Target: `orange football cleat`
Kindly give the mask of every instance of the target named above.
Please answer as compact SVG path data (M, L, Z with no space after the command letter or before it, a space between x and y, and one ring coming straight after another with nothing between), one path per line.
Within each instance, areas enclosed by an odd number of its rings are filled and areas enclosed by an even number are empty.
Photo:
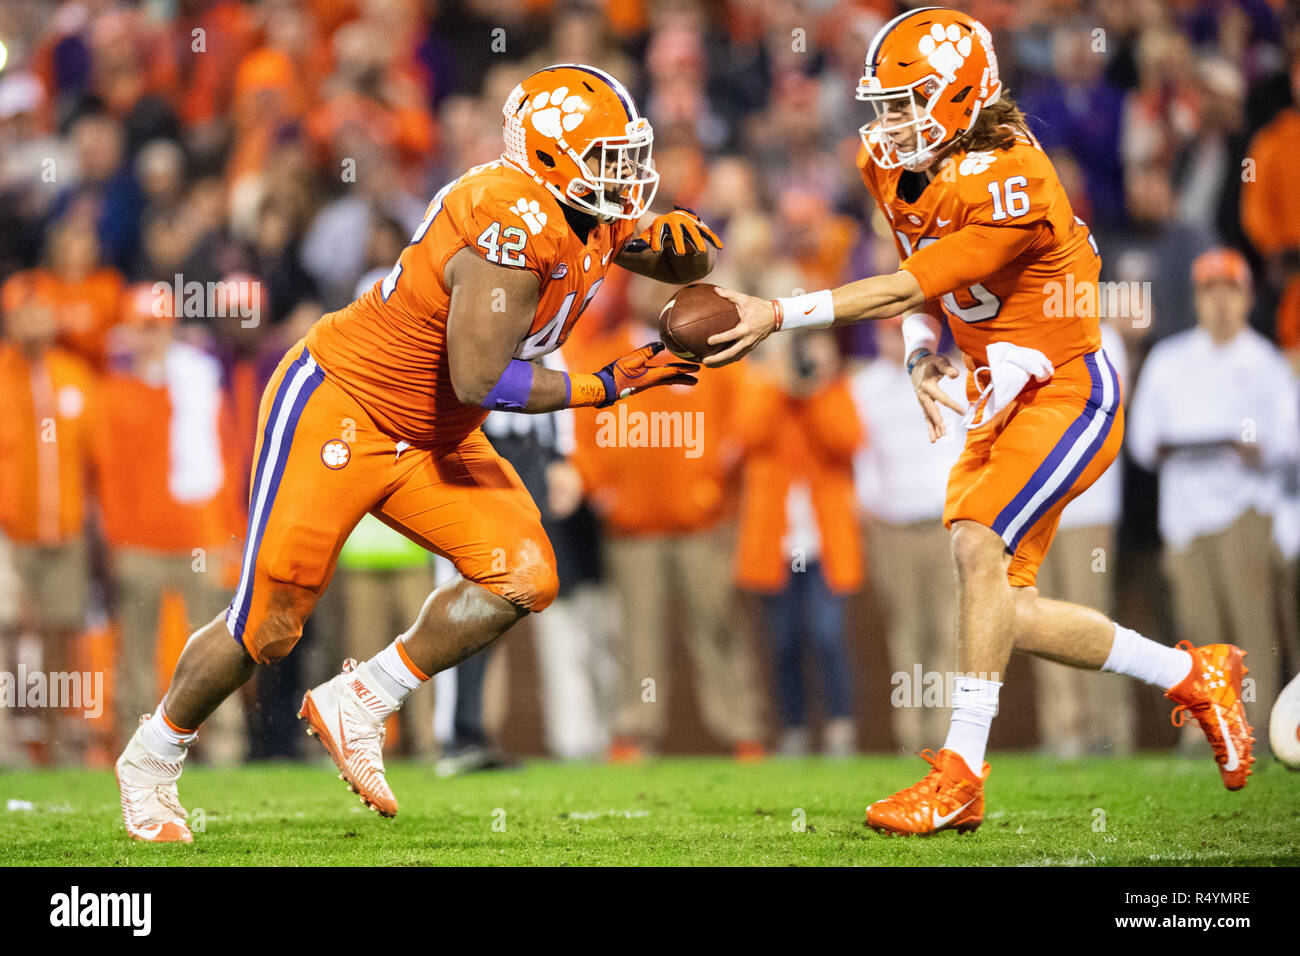
M393 707L392 702L383 700L354 673L358 666L354 659L344 661L342 672L330 680L306 692L298 716L308 722L307 733L320 741L340 771L339 776L362 803L386 819L398 813L398 802L387 782L382 750L385 738L385 722L379 715Z
M614 737L609 748L607 756L608 762L612 764L638 764L644 762L646 756L644 750L634 738L619 735Z
M761 762L766 756L766 749L760 740L743 740L735 743L733 754L736 762L747 763Z
M982 822L984 803L983 787L990 771L988 763L984 763L982 776L976 777L959 754L946 748L936 753L927 749L920 754L933 768L921 781L869 806L866 815L866 825L879 832L891 835L932 835L946 829L955 829L960 833L974 831Z
M1185 640L1176 646L1192 655L1193 667L1183 681L1166 692L1166 697L1177 704L1171 715L1173 726L1182 727L1188 713L1196 719L1211 744L1225 787L1235 791L1244 787L1251 773L1253 737L1241 699L1242 679L1250 670L1243 666L1244 651L1231 644L1212 644L1197 648Z

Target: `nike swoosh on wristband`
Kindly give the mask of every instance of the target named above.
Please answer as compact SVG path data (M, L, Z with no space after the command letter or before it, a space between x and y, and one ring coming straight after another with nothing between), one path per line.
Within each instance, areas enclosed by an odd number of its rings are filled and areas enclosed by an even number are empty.
M935 829L940 829L948 824L958 815L976 801L973 799L946 816L941 816L936 809L932 811L932 823Z
M811 312L815 310L817 306L815 304L806 310L805 309L803 314L807 315L811 314Z
M1223 766L1224 770L1230 772L1236 770L1240 764L1237 750L1230 734L1229 729L1224 720L1221 709L1216 705L1215 710L1216 715L1228 754L1227 759Z

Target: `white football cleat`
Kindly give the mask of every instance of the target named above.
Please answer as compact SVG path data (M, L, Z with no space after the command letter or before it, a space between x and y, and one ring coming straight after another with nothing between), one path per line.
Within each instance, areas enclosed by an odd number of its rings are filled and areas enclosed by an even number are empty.
M183 768L183 761L169 761L149 751L142 742L143 718L140 728L136 730L115 766L115 773L120 792L121 806L126 830L132 839L150 842L193 842L192 834L186 822L187 812L181 804L176 785Z
M385 735L384 719L378 715L394 710L392 702L385 700L365 685L355 672L357 661L349 659L344 662L342 673L306 693L298 717L309 722L308 734L318 738L340 770L340 776L363 803L384 817L394 817L398 811L398 803L386 781L382 752Z
M1283 690L1272 708L1269 726L1269 741L1271 750L1277 759L1290 769L1300 771L1300 675L1296 675Z

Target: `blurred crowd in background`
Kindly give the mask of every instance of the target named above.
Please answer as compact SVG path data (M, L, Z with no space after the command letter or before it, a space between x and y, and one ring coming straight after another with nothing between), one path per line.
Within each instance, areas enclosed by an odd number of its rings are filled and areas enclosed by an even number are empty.
M865 113L853 95L873 33L906 5L882 0L67 0L7 0L0 15L0 307L0 671L107 673L108 708L93 720L67 709L0 706L0 763L109 760L159 694L188 633L224 608L238 572L259 395L283 353L317 320L387 273L441 185L501 152L501 106L522 76L557 61L594 64L622 79L654 126L659 212L680 204L698 211L727 244L711 281L770 297L896 269L898 253L853 164ZM906 377L897 322L775 338L743 363L703 374L696 389L660 389L608 411L491 417L484 429L534 490L561 562L562 598L506 641L534 640L534 674L471 658L405 713L395 746L457 770L509 759L509 706L524 682L537 686L545 749L556 757L636 760L666 748L677 697L694 696L704 749L726 747L740 757L936 746L948 718L931 676L952 667L953 585L940 511L956 439L929 445ZM1297 371L1300 366L1300 177L1300 7L1277 0L978 0L960 4L992 29L1003 76L1100 245L1104 281L1133 284L1129 307L1107 319L1106 345L1131 394L1129 455L1069 510L1039 584L1046 593L1083 600L1164 641L1231 639L1248 648L1258 687L1248 710L1257 724L1296 665ZM359 527L298 651L229 701L204 728L200 753L215 762L299 754L293 714L303 689L335 672L342 655L366 658L409 624L436 577L455 572L369 519ZM1145 746L1128 684L1057 669L1034 670L1031 693L1004 697L1003 711L1032 712L1037 728L1020 742L1066 757ZM670 288L614 270L562 352L567 367L585 371L649 340ZM867 668L887 706L860 693Z

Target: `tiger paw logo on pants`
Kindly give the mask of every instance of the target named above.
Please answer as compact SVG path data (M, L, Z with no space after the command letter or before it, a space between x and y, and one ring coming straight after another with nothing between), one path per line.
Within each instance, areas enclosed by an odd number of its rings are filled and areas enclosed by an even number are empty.
M325 443L321 450L321 458L323 463L332 470L337 470L346 466L350 460L350 446L342 440L332 440Z

